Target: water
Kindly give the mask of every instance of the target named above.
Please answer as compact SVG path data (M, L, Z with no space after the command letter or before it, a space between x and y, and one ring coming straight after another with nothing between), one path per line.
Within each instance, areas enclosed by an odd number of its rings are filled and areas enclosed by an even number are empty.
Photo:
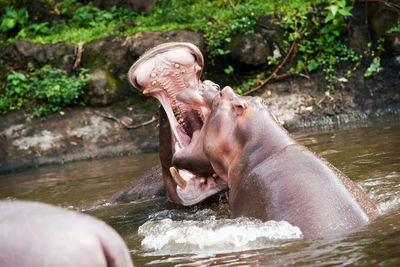
M285 222L263 222L243 218L233 220L229 219L229 207L224 197L217 203L207 204L186 208L173 204L163 197L141 202L110 206L102 204L110 195L158 163L158 154L147 154L138 156L78 162L59 166L48 166L22 172L0 176L0 199L16 199L41 201L76 210L95 216L105 221L115 228L127 242L136 266L247 266L261 265L270 266L333 266L337 265L386 266L400 266L400 117L367 125L350 126L334 129L294 133L295 139L322 155L357 183L378 206L383 215L375 222L354 232L345 235L306 239L302 237L300 229Z

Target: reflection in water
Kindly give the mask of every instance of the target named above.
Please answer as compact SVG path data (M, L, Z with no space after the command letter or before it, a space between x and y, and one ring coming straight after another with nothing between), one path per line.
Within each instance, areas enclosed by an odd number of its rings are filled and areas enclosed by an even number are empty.
M313 132L294 132L296 139L321 155L340 169L358 184L378 206L383 215L378 220L356 232L345 235L311 239L299 238L296 228L284 223L269 222L265 223L247 219L229 220L229 205L224 201L187 208L178 206L170 202L165 198L157 198L149 201L110 206L103 206L99 204L136 177L158 164L158 154L148 154L139 156L78 162L59 166L49 166L18 173L0 176L0 198L13 198L42 201L80 210L104 220L115 228L123 237L131 250L136 267L148 264L155 266L243 265L302 266L350 265L373 266L400 266L400 172L400 123L391 121L357 128L346 128Z

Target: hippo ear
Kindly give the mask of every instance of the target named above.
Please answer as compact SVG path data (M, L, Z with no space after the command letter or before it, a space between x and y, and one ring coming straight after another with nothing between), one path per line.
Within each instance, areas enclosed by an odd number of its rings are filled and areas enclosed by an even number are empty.
M245 110L246 109L246 105L243 103L233 103L232 106L232 112L237 116L241 116Z

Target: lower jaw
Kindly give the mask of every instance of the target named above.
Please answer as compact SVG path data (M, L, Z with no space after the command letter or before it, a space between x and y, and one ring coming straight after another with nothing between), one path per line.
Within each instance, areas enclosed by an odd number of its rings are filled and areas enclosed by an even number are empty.
M228 186L225 182L221 181L209 186L205 185L199 186L197 181L188 181L187 185L184 190L178 186L176 191L182 205L187 206L191 206L199 203L211 197L212 196L224 191L228 190ZM207 179L213 179L212 177Z

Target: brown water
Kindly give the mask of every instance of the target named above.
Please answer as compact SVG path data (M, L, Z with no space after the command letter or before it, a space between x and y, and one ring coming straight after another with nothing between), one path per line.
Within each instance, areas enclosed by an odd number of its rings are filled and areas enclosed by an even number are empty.
M0 176L0 200L5 198L41 201L84 212L95 216L109 223L123 236L129 247L136 266L142 266L146 264L153 266L206 266L210 265L237 266L249 265L286 266L319 266L350 265L373 266L400 266L400 123L397 117L397 122L375 123L368 126L350 127L312 132L298 132L293 134L297 140L322 155L362 187L369 197L375 201L383 215L375 222L355 232L344 235L313 239L305 239L298 236L298 229L282 222L263 223L249 220L228 220L228 206L224 202L187 208L176 206L164 198L157 198L149 201L110 206L100 204L113 193L158 163L158 154L148 154L137 156L72 163L63 165L43 167L22 172Z

